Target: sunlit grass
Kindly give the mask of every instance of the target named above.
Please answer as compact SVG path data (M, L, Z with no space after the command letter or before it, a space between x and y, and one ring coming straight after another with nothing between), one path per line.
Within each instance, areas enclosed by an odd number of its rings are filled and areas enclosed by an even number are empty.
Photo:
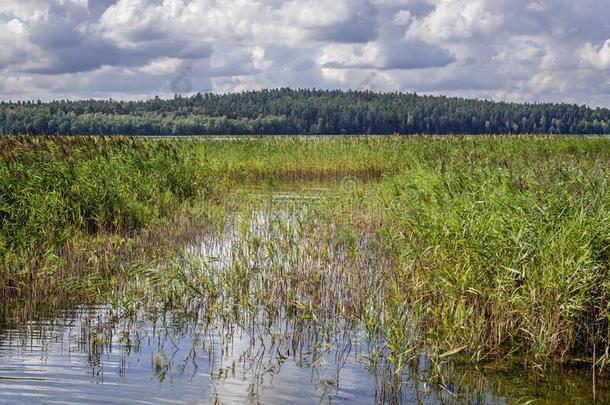
M580 360L603 369L608 361L610 281L610 139L596 138L542 137L476 137L392 138L262 139L244 141L109 139L53 139L9 138L3 141L2 186L2 245L5 287L32 286L35 273L54 266L70 279L66 248L91 254L91 238L115 241L118 246L138 242L134 232L162 228L177 210L188 216L204 213L212 235L229 246L230 261L219 264L211 255L186 254L175 260L134 261L120 271L107 266L103 273L89 272L71 280L72 290L106 298L108 288L115 303L124 308L152 305L201 315L209 321L247 325L262 316L269 324L289 319L293 329L330 335L346 329L362 329L370 341L370 367L391 367L397 374L425 354L439 377L448 360L482 364L516 360L543 374L552 364ZM271 211L263 224L257 215L269 202L251 191L239 192L240 183L277 185L305 181L327 181L327 189L317 198L299 202L297 212ZM222 241L228 221L234 227L231 241ZM93 258L85 263L91 269L99 268L100 261ZM111 242L103 251L112 256L118 250Z

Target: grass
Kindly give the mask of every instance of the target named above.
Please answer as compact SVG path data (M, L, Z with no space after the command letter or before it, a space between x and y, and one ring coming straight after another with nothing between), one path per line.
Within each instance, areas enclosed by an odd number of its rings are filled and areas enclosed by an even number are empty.
M153 142L131 138L48 138L2 137L0 143L3 158L0 164L0 260L1 266L0 277L5 295L34 286L45 273L52 275L66 266L76 253L87 256L99 245L124 245L127 237L135 232L160 225L162 220L173 218L193 202L203 199L210 199L222 190L222 180L214 176L199 154L186 143ZM94 255L77 261L99 262Z
M437 163L424 161L402 174L386 181L381 187L381 227L391 236L399 263L391 274L389 300L381 327L395 331L392 338L398 345L413 337L399 326L407 319L420 324L421 342L428 351L439 354L459 352L475 362L515 355L538 370L544 370L549 362L566 360L574 356L593 356L594 347L604 356L597 359L601 364L607 361L610 290L610 166L607 151L596 149L585 141L570 148L561 141L530 140L519 141L531 147L521 155L510 152L510 142L497 141L496 145L484 144L486 151L473 145L468 154L450 156ZM405 346L407 356L415 349ZM476 161L467 157L479 152Z
M135 281L136 288L115 289L111 296L123 306L150 304L203 312L205 320L247 325L262 316L271 323L290 318L293 329L330 336L342 330L358 328L368 332L372 367L392 367L396 375L425 352L433 368L443 369L449 359L473 365L519 361L541 374L554 365L580 360L604 370L610 359L610 139L604 138L544 137L389 137L385 138L267 139L222 142L203 140L153 140L122 138L0 138L4 158L0 171L0 213L2 221L0 252L5 290L32 287L39 271L49 273L44 282L51 283L59 270L69 276L68 251L90 252L92 241L104 234L107 255L118 254L110 241L119 238L121 246L141 240L139 232L160 231L177 212L186 216L204 213L215 238L230 230L228 261L220 263L199 258L145 264L124 270L123 278ZM265 207L257 195L236 192L238 185L253 182L273 185L314 180L329 182L329 191L288 215L268 215L263 223L253 215ZM102 281L117 276L108 265L102 275L85 272L85 291L95 293ZM100 263L87 261L88 268L95 269Z

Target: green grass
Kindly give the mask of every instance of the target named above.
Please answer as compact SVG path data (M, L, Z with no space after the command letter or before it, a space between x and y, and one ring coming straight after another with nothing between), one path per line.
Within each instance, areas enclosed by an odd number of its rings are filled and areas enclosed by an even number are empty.
M0 148L3 158L0 164L0 262L3 269L0 274L6 293L8 288L17 289L34 284L38 273L65 266L65 257L61 257L66 247L103 235L125 235L158 224L161 219L172 217L186 205L196 199L213 198L222 188L222 179L216 178L201 156L189 143L158 142L128 138L43 138L9 137L0 139Z
M389 281L390 290L381 328L391 330L396 346L411 338L401 326L407 320L420 324L421 342L427 350L440 354L458 350L470 360L478 362L516 354L539 369L556 360L565 361L574 356L593 356L593 348L597 346L597 355L604 354L603 362L607 361L610 290L610 163L607 149L598 148L603 141L516 139L477 142L469 141L454 147L454 153L441 153L438 161L421 161L405 172L384 182L374 196L383 200L375 214L393 243L398 261ZM407 354L419 348L404 348Z
M138 240L132 232L159 228L177 212L192 215L205 210L209 222L219 221L236 212L243 218L261 208L261 202L246 193L235 192L240 184L327 181L331 190L320 199L308 202L307 215L297 218L297 226L279 219L262 235L250 233L247 223L232 268L216 269L202 262L154 265L136 276L149 286L161 286L161 300L189 308L202 301L209 317L242 322L262 308L270 319L284 314L330 332L340 322L365 329L375 349L370 354L373 363L380 359L400 370L424 352L440 367L449 358L470 363L492 363L515 358L542 373L552 364L581 360L604 368L610 360L610 139L565 137L389 137L385 138L265 139L238 141L71 138L4 138L0 142L4 157L0 171L1 252L4 288L17 289L33 285L34 270L60 266L69 275L64 257L67 245L85 252L93 246L85 241L104 236ZM99 288L95 278L89 278L90 292ZM282 261L270 261L280 251ZM87 265L95 269L97 261L87 261ZM115 252L111 243L106 254Z

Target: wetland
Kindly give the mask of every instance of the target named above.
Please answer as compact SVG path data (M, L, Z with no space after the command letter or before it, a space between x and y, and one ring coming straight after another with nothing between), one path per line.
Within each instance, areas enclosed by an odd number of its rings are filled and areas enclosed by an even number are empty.
M610 139L591 137L479 136L397 137L263 138L226 141L215 139L155 139L112 137L6 137L1 139L0 196L0 298L0 403L82 402L255 403L548 403L609 401L610 237Z

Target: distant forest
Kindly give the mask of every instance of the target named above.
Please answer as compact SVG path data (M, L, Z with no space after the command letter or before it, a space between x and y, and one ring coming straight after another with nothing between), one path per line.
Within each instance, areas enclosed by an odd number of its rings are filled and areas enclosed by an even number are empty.
M189 97L176 96L168 100L157 98L146 101L97 100L40 102L0 102L0 134L162 135L249 134L508 134L534 133L541 134L610 134L610 109L564 104L522 104L433 96L425 96L409 93L379 93L367 91L338 91L277 89L225 94L199 93Z

